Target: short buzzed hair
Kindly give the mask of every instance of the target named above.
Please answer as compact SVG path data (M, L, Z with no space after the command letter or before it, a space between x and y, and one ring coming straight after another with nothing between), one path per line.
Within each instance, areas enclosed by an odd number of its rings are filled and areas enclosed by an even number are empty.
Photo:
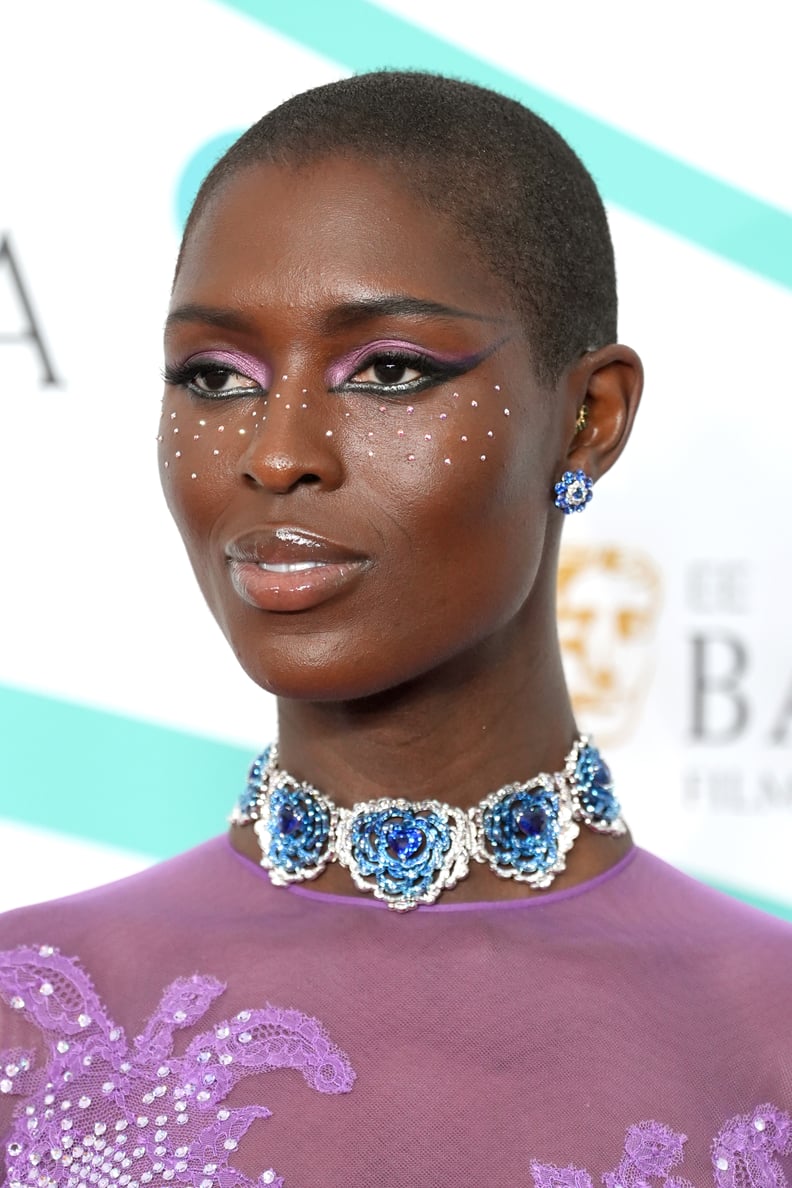
M294 167L338 155L398 165L405 184L457 228L487 266L510 288L529 337L540 379L555 382L565 366L586 351L616 340L617 297L613 251L604 205L591 176L569 145L550 125L525 106L494 91L430 73L385 71L359 75L300 93L265 115L235 142L204 179L187 221L181 249L205 206L220 185L244 168L269 163Z

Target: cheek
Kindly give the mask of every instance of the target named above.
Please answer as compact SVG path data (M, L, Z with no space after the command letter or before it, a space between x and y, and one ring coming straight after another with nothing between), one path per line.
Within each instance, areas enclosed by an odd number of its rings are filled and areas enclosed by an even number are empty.
M167 503L187 543L195 533L201 533L224 500L226 492L234 480L239 460L267 412L254 400L203 402L198 406L185 392L167 391L164 399L157 437L160 478Z
M441 400L382 404L377 406L375 415L368 411L363 418L347 411L345 417L353 416L363 428L364 457L393 468L396 474L403 472L406 485L423 485L438 465L450 468L469 465L475 462L493 469L509 454L509 443L514 439L517 419L508 403L500 394L500 385L495 384L484 395L472 396L456 389ZM418 472L410 480L409 467Z

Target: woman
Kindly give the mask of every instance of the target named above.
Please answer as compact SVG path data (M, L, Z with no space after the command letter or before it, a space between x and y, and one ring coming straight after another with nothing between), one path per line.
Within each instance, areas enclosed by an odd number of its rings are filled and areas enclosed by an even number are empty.
M597 749L576 735L553 622L561 512L581 510L626 443L641 391L640 360L616 341L614 265L605 216L593 182L564 141L522 106L478 88L421 74L374 74L320 88L286 103L247 132L205 180L184 233L166 331L166 391L159 440L163 485L205 597L247 674L279 698L279 748L255 761L229 835L117 885L7 916L0 926L2 1132L8 1183L72 1185L474 1185L781 1185L792 1168L792 1041L788 927L700 887L632 845Z

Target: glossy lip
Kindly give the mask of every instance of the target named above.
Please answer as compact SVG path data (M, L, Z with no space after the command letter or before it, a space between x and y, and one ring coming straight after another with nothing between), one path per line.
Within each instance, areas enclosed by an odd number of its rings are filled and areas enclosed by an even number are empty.
M290 613L309 610L342 592L359 579L371 563L368 557L302 528L279 526L249 531L231 540L225 550L231 581L237 593L246 603L260 610Z

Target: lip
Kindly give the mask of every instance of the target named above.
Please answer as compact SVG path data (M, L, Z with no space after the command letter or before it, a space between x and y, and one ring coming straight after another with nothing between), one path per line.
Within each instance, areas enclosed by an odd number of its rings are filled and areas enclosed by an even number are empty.
M291 613L312 609L346 590L359 579L370 563L369 557L300 527L278 526L247 532L229 542L225 550L231 581L238 595L248 604L258 609L272 612Z

